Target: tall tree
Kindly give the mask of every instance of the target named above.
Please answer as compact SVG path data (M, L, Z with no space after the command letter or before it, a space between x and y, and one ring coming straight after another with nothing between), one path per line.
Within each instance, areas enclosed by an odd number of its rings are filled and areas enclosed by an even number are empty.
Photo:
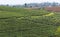
M25 7L27 7L27 3L25 3Z

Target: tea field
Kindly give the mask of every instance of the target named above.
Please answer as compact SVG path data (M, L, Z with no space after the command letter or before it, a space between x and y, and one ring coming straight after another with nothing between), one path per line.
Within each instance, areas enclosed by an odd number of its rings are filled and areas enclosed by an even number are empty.
M38 10L34 9L30 9L16 8L12 7L0 6L0 37L60 37L60 12L50 12L40 9Z

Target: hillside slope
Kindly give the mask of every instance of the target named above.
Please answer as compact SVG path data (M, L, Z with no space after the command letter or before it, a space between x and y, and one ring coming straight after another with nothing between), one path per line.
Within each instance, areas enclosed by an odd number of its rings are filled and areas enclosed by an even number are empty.
M60 19L59 15L60 17L60 13L48 12L44 10L31 10L27 9L29 10L26 9L22 9L9 7L5 7L1 6L0 9L0 37L45 37L56 36L54 35L59 36L55 34L57 33L56 32L59 25L60 27L59 23L60 25L59 21Z

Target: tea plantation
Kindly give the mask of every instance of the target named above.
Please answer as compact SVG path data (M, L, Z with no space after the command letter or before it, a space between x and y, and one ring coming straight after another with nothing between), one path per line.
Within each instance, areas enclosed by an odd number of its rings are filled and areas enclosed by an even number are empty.
M39 10L33 9L28 9L18 8L8 7L4 6L0 6L0 37L60 37L60 12L50 12L40 9Z

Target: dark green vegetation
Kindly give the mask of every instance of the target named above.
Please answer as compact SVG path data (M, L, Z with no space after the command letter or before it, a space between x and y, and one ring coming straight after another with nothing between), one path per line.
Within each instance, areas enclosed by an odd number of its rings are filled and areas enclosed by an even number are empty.
M59 28L60 25L60 13L50 12L48 12L44 10L38 10L26 9L22 9L9 7L0 6L0 37L56 37L60 37L60 36L59 36L60 34L59 34L60 30L59 31L60 27Z

